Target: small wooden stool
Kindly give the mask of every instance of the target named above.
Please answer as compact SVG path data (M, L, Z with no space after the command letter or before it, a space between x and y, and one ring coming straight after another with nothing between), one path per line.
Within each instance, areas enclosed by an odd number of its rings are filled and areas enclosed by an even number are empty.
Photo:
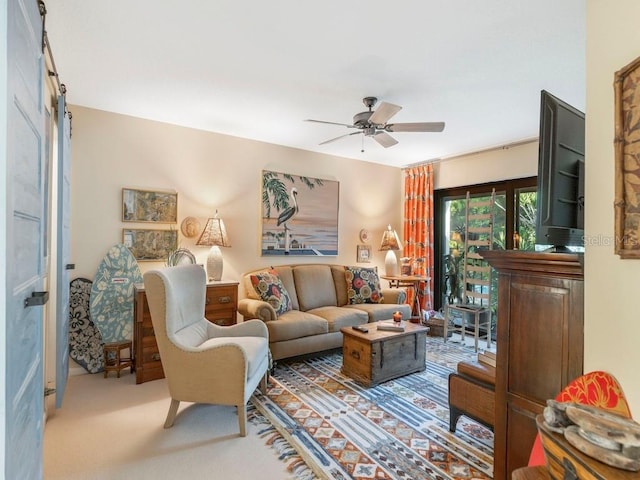
M482 361L474 362L461 361L457 365L457 372L450 373L448 395L450 418L449 431L455 432L458 419L461 415L467 416L483 424L493 431L495 422L495 382L496 372L495 367Z
M104 364L104 378L107 378L109 371L116 371L117 375L117 378L120 378L120 371L128 367L129 367L132 374L133 370L133 365L131 352L132 352L132 341L122 341L105 344L103 348ZM129 348L129 357L125 358L121 356L121 352Z

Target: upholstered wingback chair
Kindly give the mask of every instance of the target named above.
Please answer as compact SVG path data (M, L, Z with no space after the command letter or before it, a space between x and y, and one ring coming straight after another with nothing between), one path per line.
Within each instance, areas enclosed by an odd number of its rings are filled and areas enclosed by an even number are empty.
M246 404L258 384L265 393L269 365L268 350L268 332L264 323L256 319L231 326L222 327L209 322L204 316L206 289L206 275L204 269L197 265L186 265L150 271L144 274L145 289L163 367L171 398L171 402L164 427L168 428L172 426L181 401L228 405L236 405L241 436L246 436Z

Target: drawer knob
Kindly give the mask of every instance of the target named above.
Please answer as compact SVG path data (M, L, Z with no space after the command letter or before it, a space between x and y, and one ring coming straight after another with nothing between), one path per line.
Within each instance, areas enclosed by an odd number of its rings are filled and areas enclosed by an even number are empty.
M151 359L154 361L160 361L160 355L159 353L155 353L151 355Z
M227 304L231 303L231 297L229 296L222 296L217 298L217 303L222 304ZM210 298L208 297L206 297L206 304L208 305L212 303Z
M358 360L360 359L360 353L358 351L352 350L350 353L350 355L354 358Z

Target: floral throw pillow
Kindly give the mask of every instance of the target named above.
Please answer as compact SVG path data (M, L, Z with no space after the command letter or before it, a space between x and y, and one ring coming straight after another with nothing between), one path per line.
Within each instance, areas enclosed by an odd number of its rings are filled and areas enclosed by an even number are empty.
M277 272L273 269L268 271L258 273L250 276L251 282L255 290L262 300L268 302L274 309L278 316L288 311L292 310L292 304L291 299L286 289L282 283Z
M345 271L347 286L347 292L349 304L376 303L381 303L383 299L379 278L377 272L377 268L345 267Z

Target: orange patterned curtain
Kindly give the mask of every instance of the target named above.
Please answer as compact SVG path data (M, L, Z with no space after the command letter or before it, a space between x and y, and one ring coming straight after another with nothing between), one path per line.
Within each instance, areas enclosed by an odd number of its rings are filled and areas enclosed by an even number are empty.
M405 243L402 256L411 258L412 275L432 277L434 261L433 234L433 168L432 164L428 164L404 169L404 190L405 194L403 228L403 236ZM421 282L418 294L421 310L431 310L433 307L432 296L433 298L432 281L427 282ZM409 298L410 305L413 299Z

